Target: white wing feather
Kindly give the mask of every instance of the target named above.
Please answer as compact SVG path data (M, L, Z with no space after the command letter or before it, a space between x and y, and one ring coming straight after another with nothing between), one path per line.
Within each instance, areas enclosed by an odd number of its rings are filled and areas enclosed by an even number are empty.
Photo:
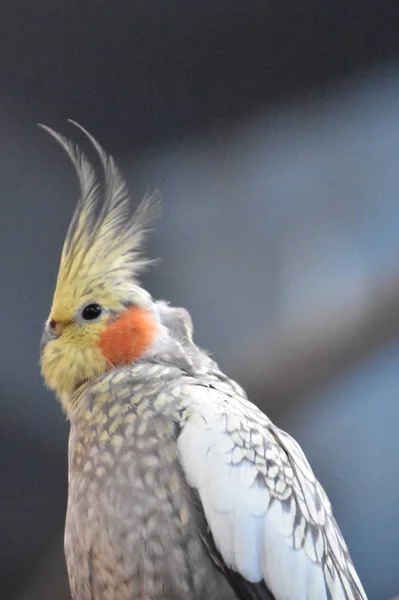
M178 443L182 465L189 484L198 490L206 518L215 543L227 567L239 573L248 581L254 583L264 580L276 600L366 600L366 595L356 574L343 538L333 517L330 504L324 491L316 479L300 447L291 437L274 426L267 417L241 395L229 394L212 387L195 386L190 389L189 399L182 408L186 413Z

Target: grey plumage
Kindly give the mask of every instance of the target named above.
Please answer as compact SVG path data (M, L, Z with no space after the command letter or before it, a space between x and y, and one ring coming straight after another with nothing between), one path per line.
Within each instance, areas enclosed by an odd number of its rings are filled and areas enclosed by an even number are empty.
M192 345L192 356L171 336L166 344L167 352L152 354L132 365L107 374L82 389L83 415L72 422L70 452L70 483L66 541L66 552L74 599L167 600L186 598L232 598L232 591L224 574L233 565L244 577L236 584L247 589L251 563L245 572L240 562L234 562L224 544L235 543L219 531L221 526L228 535L235 527L226 518L233 497L248 492L248 526L252 514L257 526L274 504L287 513L296 512L287 519L292 528L286 532L287 552L302 553L308 558L309 568L320 570L319 583L338 577L330 595L316 587L316 596L305 590L309 576L296 575L298 595L275 595L276 599L365 598L345 546L330 512L329 504L298 448L288 436L274 427L268 419L247 401L243 390L216 369L214 362ZM205 458L196 442L195 430L199 431L212 451L211 462L221 453L227 466L241 478L242 489L235 492L236 476L228 489L214 489L216 505L212 508L208 498L204 509L188 484L196 485L199 475L207 476L209 465L195 463ZM243 560L260 562L261 551L241 538ZM211 421L215 418L222 426L216 433ZM251 464L256 472L240 473ZM212 557L211 546L216 546L216 561ZM265 588L259 598L271 597ZM303 490L303 476L310 489ZM226 434L231 442L226 445Z
M226 599L232 597L230 588L210 558L202 541L203 518L199 506L195 506L180 466L177 447L179 402L174 386L185 378L180 370L160 364L144 362L134 366L134 380L129 369L123 369L102 378L87 395L85 406L87 411L96 411L105 388L112 390L97 414L106 419L106 423L98 416L99 425L93 427L93 421L84 417L71 426L70 472L74 474L70 479L69 502L65 541L66 555L74 599L153 600L193 598ZM148 371L162 385L161 394L148 380ZM155 419L153 405L158 407Z

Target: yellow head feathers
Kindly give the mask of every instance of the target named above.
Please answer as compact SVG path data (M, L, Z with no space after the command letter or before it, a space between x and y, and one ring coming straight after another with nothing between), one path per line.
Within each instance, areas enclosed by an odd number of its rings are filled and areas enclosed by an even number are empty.
M79 125L71 122L88 137L100 157L104 173L104 200L101 199L100 185L93 168L85 156L67 139L46 126L40 125L57 140L67 153L73 164L78 176L80 188L80 196L65 239L53 302L52 317L59 321L71 317L70 313L84 303L90 301L95 293L98 302L106 298L110 309L119 310L127 302L139 303L147 298L146 292L138 287L136 277L151 262L141 255L141 248L147 229L147 225L154 217L158 208L158 202L152 197L145 197L135 213L131 213L129 198L124 178L111 156L107 156L95 139Z
M74 124L88 137L98 154L102 164L104 175L103 186L99 184L92 166L84 155L70 141L47 127L43 126L63 147L74 165L80 183L80 197L65 239L51 311L42 340L41 362L43 375L48 386L57 391L66 411L70 413L75 392L84 381L94 378L119 363L128 362L150 344L155 328L151 311L152 301L150 295L138 285L137 276L150 262L141 255L141 246L147 230L147 226L157 210L159 203L148 197L144 199L135 213L131 213L125 181L112 157L106 155L100 146L81 126Z

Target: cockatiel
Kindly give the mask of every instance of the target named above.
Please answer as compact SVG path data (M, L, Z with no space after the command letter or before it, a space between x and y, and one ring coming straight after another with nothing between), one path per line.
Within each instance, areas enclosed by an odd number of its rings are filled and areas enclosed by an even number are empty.
M187 311L154 300L138 283L138 274L147 263L140 251L154 204L145 199L135 214L131 214L125 182L114 161L82 127L102 161L104 176L102 189L87 158L64 137L45 127L60 142L74 164L80 182L80 198L64 243L53 302L41 343L41 368L46 384L56 392L70 421L68 506L65 533L65 552L73 600L363 600L367 599L325 494L297 443L250 402L241 387L222 373L214 361L193 343L191 319Z

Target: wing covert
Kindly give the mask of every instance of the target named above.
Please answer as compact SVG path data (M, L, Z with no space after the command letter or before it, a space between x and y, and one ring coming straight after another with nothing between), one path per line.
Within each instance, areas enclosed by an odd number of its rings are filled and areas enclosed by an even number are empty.
M254 585L263 581L276 600L366 600L366 596L354 568L344 541L334 518L327 496L315 477L300 447L290 436L273 425L269 419L243 396L209 386L192 386L189 403L184 408L182 429L178 442L183 469L189 484L197 490L214 543L226 566Z

